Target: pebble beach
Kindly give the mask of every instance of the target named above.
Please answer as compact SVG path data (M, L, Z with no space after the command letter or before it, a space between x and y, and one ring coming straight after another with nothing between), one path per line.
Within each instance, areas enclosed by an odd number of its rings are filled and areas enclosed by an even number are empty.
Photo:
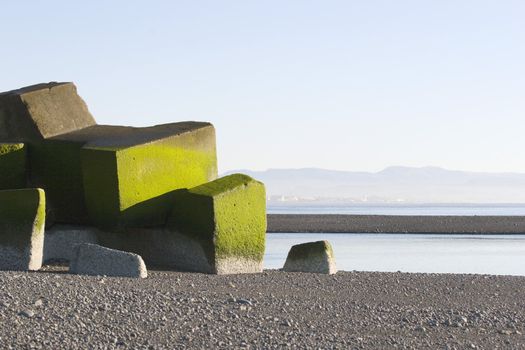
M441 216L435 215L359 215L337 214L268 214L268 232L279 233L287 232L308 233L418 233L451 234L525 234L525 216L480 216L472 215L468 216L454 215Z
M298 348L375 349L379 348L440 349L516 349L525 347L525 277L481 275L425 274L362 272L339 272L334 275L283 272L276 270L266 270L261 274L228 275L224 276L156 270L150 270L146 279L70 275L63 266L47 266L40 272L0 272L0 348L11 349L40 348L101 349L248 348L246 349Z

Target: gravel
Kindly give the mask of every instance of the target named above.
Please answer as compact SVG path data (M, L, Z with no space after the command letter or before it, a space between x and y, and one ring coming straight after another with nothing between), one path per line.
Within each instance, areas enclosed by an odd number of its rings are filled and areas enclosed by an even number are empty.
M525 216L444 216L424 215L420 216L400 215L356 215L334 214L268 214L268 232L327 233L412 233L459 234L523 234L525 230Z
M329 275L290 273L268 270L260 274L223 276L176 272L150 271L148 279L67 275L65 267L46 266L43 272L0 272L0 344L7 349L42 348L166 349L181 348L352 348L357 349L380 348L484 349L525 348L525 277L473 275L345 272Z

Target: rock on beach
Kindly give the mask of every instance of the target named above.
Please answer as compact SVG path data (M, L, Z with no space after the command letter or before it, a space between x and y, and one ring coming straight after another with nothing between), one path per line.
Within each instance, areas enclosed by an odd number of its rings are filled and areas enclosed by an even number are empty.
M69 269L70 273L76 274L95 275L100 275L120 277L130 277L147 278L147 273L146 265L143 260L139 255L132 253L120 251L100 246L95 244L83 243L76 246L73 260L71 261Z
M333 250L329 242L325 240L321 241L311 242L292 246L288 254L283 270L289 272L307 272L329 274L335 274L337 271Z

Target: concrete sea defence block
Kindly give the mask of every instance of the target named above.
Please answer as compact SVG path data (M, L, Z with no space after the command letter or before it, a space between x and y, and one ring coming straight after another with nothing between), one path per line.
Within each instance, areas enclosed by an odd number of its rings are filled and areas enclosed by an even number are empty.
M133 226L145 226L165 223L172 199L168 192L181 188L194 186L215 179L217 175L217 165L215 145L215 132L212 124L195 122L182 122L142 128L118 126L97 125L44 140L31 151L32 182L46 188L52 215L58 223L91 224L106 227Z
M204 272L220 274L237 273L253 273L262 271L262 265L265 247L266 223L266 202L264 185L248 176L241 174L233 174L187 190L176 191L173 210L167 224L167 228L174 236L183 235L190 241L196 242L199 247L196 254L203 250L209 266ZM179 269L193 269L192 262L180 264Z
M75 248L76 245L84 243L98 244L98 238L99 230L93 227L65 225L55 225L45 231L44 244L44 262L51 261L70 261L74 258Z
M213 180L217 177L217 167L215 131L211 124L200 122L181 122L145 128L128 128L110 137L96 139L86 144L82 150L82 164L83 182L86 204L90 218L96 225L107 228L163 225L171 208L174 198L171 192L178 189L192 187Z
M19 189L15 190L6 190L0 191L0 270L38 270L42 266L44 238L45 216L45 195L43 189Z
M333 250L329 242L325 240L321 241L311 242L292 246L288 254L283 270L289 272L309 272L316 273L333 274L337 272Z
M90 275L101 275L123 277L147 278L147 273L146 266L142 258L136 254L103 247L95 244L83 243L75 246L75 253L69 268L70 273Z
M22 143L0 143L0 190L25 188L27 180L26 169L26 146Z
M77 89L73 83L63 82L52 82L34 85L11 91L0 93L0 140L5 141L23 142L28 141L37 141L90 126L95 125L95 120L89 112L85 103L77 93Z

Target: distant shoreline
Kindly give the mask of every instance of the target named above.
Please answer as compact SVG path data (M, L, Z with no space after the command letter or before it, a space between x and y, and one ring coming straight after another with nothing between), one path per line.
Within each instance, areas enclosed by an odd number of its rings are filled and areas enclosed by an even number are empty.
M393 215L356 215L334 214L268 214L268 233L396 233L421 234L525 234L525 216L437 216Z

